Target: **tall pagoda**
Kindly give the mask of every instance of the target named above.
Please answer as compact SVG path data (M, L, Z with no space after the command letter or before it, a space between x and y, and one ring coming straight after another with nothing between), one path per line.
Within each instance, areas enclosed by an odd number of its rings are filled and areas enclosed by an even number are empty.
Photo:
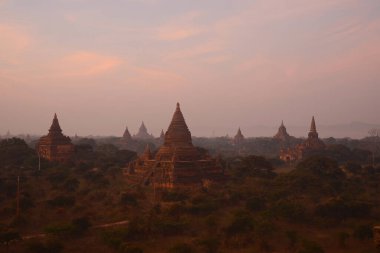
M237 133L234 137L232 143L236 146L241 146L245 140L245 139L244 135L243 135L241 130L239 126Z
M323 151L326 147L324 143L319 137L317 130L314 116L313 115L312 119L309 132L308 134L308 138L302 143L295 146L294 148L286 149L281 150L280 155L280 159L284 160L285 161L291 161L300 160L306 157L319 152Z
M156 187L165 188L169 188L185 186L201 186L211 181L219 181L223 179L223 170L217 160L201 154L193 144L191 135L180 108L178 102L171 122L165 134L163 145L158 150L155 155L151 157L151 151L147 148L143 155L138 158L134 163L129 165L133 172L141 174L146 185L152 183Z
M70 160L74 152L74 146L71 142L71 140L69 137L62 134L62 130L59 123L56 113L53 119L52 124L47 135L40 138L36 146L36 150L41 157L51 161L66 162Z

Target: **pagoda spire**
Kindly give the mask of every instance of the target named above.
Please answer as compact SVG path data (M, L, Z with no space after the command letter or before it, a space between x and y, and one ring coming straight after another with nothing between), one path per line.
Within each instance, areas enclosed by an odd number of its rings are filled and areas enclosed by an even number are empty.
M149 144L147 144L143 154L143 158L147 160L148 160L152 159L152 155Z
M311 123L310 132L316 133L317 132L316 127L315 119L313 115Z
M58 118L56 113L55 112L54 116L51 127L50 126L49 133L62 133L62 130L59 124Z
M131 135L127 126L126 127L126 128L123 134L123 138L126 139L130 140L131 139L132 139Z
M310 128L310 131L308 135L310 139L311 138L318 139L318 133L316 127L315 119L313 115Z
M180 104L178 103L177 102L176 109L173 115L172 120L165 135L165 144L170 145L192 145L192 141L191 134L186 123L183 115L180 108Z

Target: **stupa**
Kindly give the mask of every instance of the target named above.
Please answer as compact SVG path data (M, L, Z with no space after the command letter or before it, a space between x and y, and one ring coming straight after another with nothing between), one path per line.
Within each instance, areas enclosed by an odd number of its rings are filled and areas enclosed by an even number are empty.
M137 134L135 135L134 136L135 139L142 140L149 140L155 138L150 134L149 134L145 125L143 121L142 123Z
M71 142L71 140L69 137L62 134L62 130L59 124L59 122L56 114L55 113L52 124L47 135L40 138L36 146L36 150L41 157L51 161L66 162L70 160L74 152L74 146Z
M309 134L308 132L308 138L302 143L297 145L293 148L286 149L282 149L280 153L280 159L284 160L285 161L291 161L300 160L306 157L319 152L325 149L325 145L323 141L319 139L319 136L317 130L314 115L312 118Z
M239 146L245 141L245 138L241 131L240 127L239 126L237 133L234 137L233 142L234 145Z
M285 142L290 140L292 137L288 134L285 126L283 122L284 121L282 121L278 131L276 135L273 138L277 140Z
M178 102L171 122L165 134L164 143L153 156L148 148L138 159L129 166L132 172L141 174L145 184L154 184L155 187L165 188L169 188L187 186L191 186L195 187L204 185L211 181L220 181L224 179L223 170L221 166L216 159L201 154L198 150L192 143L192 137L181 111L179 103Z
M132 141L132 137L128 129L128 127L126 127L125 131L124 131L122 139L124 140L122 141L128 142Z

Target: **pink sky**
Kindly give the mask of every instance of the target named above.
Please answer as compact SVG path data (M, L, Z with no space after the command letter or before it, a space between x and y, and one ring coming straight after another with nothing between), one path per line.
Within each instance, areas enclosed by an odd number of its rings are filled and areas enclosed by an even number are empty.
M159 0L117 0L110 2L95 0L62 0L52 1L0 0L0 135L9 130L13 133L31 133L42 134L47 131L54 113L58 114L62 126L66 134L122 135L126 123L133 134L144 119L150 131L156 135L168 126L176 101L180 102L190 128L199 129L204 127L222 129L216 135L223 135L239 126L247 128L258 125L277 126L282 119L289 125L307 126L313 114L320 124L330 125L358 121L379 124L380 92L380 2L376 0L288 0L213 0L203 1L185 0L181 1ZM205 132L194 130L194 135L212 135Z

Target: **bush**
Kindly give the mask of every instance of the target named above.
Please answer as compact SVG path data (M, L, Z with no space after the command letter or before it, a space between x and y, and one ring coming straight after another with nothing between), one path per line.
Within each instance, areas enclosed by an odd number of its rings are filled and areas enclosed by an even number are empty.
M186 222L180 221L176 221L168 219L160 219L154 222L154 231L159 234L161 235L168 236L183 234L188 226Z
M201 239L198 241L198 245L199 245L203 248L206 253L217 253L219 249L220 245L221 244L219 239L215 237L206 237L208 238Z
M138 204L137 198L136 198L135 194L131 193L122 193L120 200L121 204L126 205L137 206Z
M143 249L142 249L138 247L125 246L127 247L122 247L122 249L120 251L123 253L142 253L144 252Z
M51 207L69 207L74 206L75 202L75 198L71 196L67 196L61 195L62 196L58 196L53 199L47 201L47 204Z
M91 227L91 223L89 221L87 217L81 217L73 220L71 224L73 225L74 229L74 233L79 235L84 233L86 231Z
M57 241L49 241L45 243L37 241L31 241L26 244L26 252L35 253L59 253L63 251L63 244Z
M261 197L252 197L248 199L246 205L247 209L251 210L252 211L260 211L264 209L265 207L265 200Z
M297 253L324 253L324 251L322 247L318 244L315 242L308 241L304 241L303 244L302 249Z
M362 225L357 227L356 227L353 232L353 237L360 240L365 240L372 239L373 237L373 233L372 226L370 225Z
M231 223L227 226L225 230L228 237L230 237L234 236L238 234L242 234L247 233L253 231L254 227L254 221L250 215L246 213L237 213Z
M306 210L302 203L293 202L283 200L285 201L280 201L275 204L272 209L275 215L285 219L288 221L293 222L302 222L306 220Z
M171 248L170 247L169 253L192 253L194 252L194 248L189 244L185 243L179 243L177 244Z
M128 234L128 230L126 229L112 229L114 230L110 230L102 231L101 236L102 239L104 243L110 247L115 249L119 249L124 241Z
M316 214L321 217L335 220L340 221L344 220L348 218L363 218L368 217L371 211L372 206L366 203L349 201L343 200L335 200L330 202L316 207Z
M164 191L162 194L162 200L166 202L170 202L183 201L188 199L189 197L187 193L183 191Z

